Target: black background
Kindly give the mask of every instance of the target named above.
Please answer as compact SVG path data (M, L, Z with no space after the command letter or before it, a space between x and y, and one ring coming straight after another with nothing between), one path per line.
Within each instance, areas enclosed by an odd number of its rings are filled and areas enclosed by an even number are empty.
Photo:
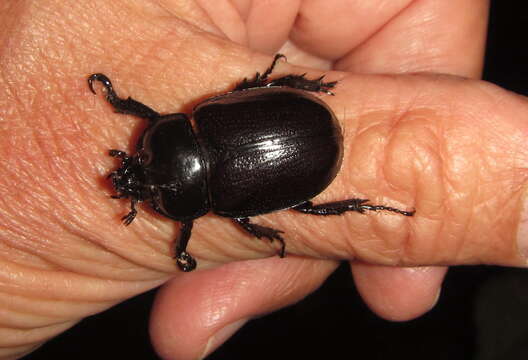
M454 267L448 273L438 305L426 315L409 322L397 323L380 320L363 304L356 291L345 263L319 290L296 305L251 322L208 359L214 360L225 359L330 359L335 358L358 359L362 358L373 359L404 358L410 360L457 359L528 359L528 271L494 267ZM101 314L86 319L70 330L54 339L35 352L27 356L26 360L57 359L111 359L115 358L158 359L149 343L148 330L149 313L155 291L151 291L123 303ZM484 79L521 94L528 95L528 44L526 40L528 16L521 1L492 1L488 43Z

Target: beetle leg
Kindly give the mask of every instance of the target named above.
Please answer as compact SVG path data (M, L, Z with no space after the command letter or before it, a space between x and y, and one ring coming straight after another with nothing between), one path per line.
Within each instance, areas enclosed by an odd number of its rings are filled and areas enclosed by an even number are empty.
M269 67L262 75L260 78L260 79L262 82L266 82L268 80L268 76L272 73L279 59L283 58L286 60L287 60L285 55L281 54L276 54L272 63Z
M191 231L193 226L193 221L191 220L189 221L182 222L178 244L176 248L175 257L178 267L184 272L190 272L196 268L196 261L186 250L191 235Z
M286 59L284 55L280 54L276 54L272 63L266 71L262 75L257 72L254 78L249 80L246 77L241 83L236 86L235 91L266 86L284 86L307 91L318 92L323 92L330 95L334 95L334 93L330 91L337 83L337 81L327 82L323 82L324 75L316 79L305 79L306 74L296 75L287 75L271 81L268 81L268 77L273 71L279 59L283 58Z
M391 207L380 205L375 205L367 204L368 199L349 199L346 200L315 205L310 201L305 202L292 208L292 209L306 214L327 216L328 215L339 215L348 211L355 211L363 214L366 210L377 211L388 211L407 216L413 216L416 210L410 211L406 211Z
M93 85L94 81L98 81L102 83L106 92L106 99L113 107L116 112L120 113L133 115L142 118L148 119L152 121L156 120L161 115L149 107L129 97L125 99L118 97L109 78L105 74L97 73L88 77L88 84L92 93L96 94Z
M280 54L276 54L272 63L266 71L261 75L258 71L254 78L250 80L246 78L239 84L235 87L234 91L258 87L262 87L267 85L268 77L273 71L279 59L283 58L286 59L285 55Z
M250 222L249 218L234 218L233 221L241 226L245 231L254 236L260 239L260 238L264 237L270 240L270 241L277 240L281 243L281 249L279 252L279 257L284 257L285 253L285 242L283 238L278 234L284 231L277 230L272 228L266 227L251 223Z
M293 88L307 91L318 92L323 92L330 95L334 95L334 93L330 91L337 83L337 81L327 82L323 82L324 75L316 79L306 79L304 74L300 75L289 75L273 80L266 85L269 86L285 86Z

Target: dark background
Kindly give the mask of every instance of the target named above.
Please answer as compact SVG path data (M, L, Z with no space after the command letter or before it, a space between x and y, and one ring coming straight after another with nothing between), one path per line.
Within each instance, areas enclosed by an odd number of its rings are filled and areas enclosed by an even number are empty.
M377 318L362 302L355 289L347 265L343 264L320 289L296 305L251 322L208 359L214 360L225 359L305 359L362 358L373 359L404 358L408 360L463 359L489 360L493 359L528 360L528 270L491 267L454 267L448 273L438 305L430 312L418 319L403 323L388 322ZM148 330L148 316L155 292L151 291L121 304L101 314L88 318L25 358L29 360L56 359L111 359L115 358L158 359L149 343ZM528 44L526 40L528 16L522 1L492 1L488 44L484 79L521 94L528 95Z

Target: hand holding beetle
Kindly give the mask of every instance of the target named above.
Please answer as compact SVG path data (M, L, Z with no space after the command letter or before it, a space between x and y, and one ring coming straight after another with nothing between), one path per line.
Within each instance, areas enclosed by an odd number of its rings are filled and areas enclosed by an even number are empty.
M44 0L27 8L8 5L0 17L13 19L1 35L8 50L0 54L2 142L1 216L2 271L6 278L4 296L14 293L34 303L34 311L21 320L16 307L2 325L5 329L36 328L31 337L12 334L2 337L2 347L19 354L65 329L80 318L161 283L176 271L169 252L176 234L173 223L141 206L142 215L131 227L118 226L118 214L125 210L120 202L106 199L111 190L103 177L115 164L104 155L110 146L131 151L143 129L136 119L113 113L111 107L88 93L84 80L90 73L103 72L112 77L121 94L130 95L164 113L187 112L203 99L221 93L269 65L270 57L258 57L235 41L259 51L275 52L289 32L293 38L283 48L290 62L277 64L277 77L309 71L310 79L328 72L328 81L339 80L335 95L321 97L333 109L345 132L343 165L332 185L315 200L320 203L359 196L398 208L415 207L415 218L379 213L313 219L293 212L275 213L258 218L258 223L287 231L288 257L237 262L215 267L239 259L264 258L274 254L268 244L248 237L225 219L205 216L195 230L190 248L205 270L176 277L161 292L153 314L152 332L155 345L162 355L192 358L203 352L209 337L209 351L224 340L245 318L295 301L317 287L334 268L336 259L354 259L374 264L404 266L485 263L526 266L522 239L526 240L521 211L527 177L527 100L485 83L448 76L389 76L355 75L296 68L292 64L308 64L325 70L330 68L357 73L429 71L477 77L480 71L482 46L473 36L470 48L461 32L484 34L485 24L446 16L458 33L444 43L437 43L435 62L421 60L422 53L412 54L399 48L409 39L394 39L400 25L394 19L365 44L357 31L347 34L337 17L321 31L310 27L325 19L315 2L290 12L282 2L269 9L282 15L272 16L261 9L248 18L248 32L238 32L210 9L204 8L217 22L186 15L175 4L167 18L166 9L125 7L102 2L96 7L80 0L74 9L64 9L60 4ZM441 277L436 268L423 272L355 265L355 278L369 304L379 313L390 318L410 318L431 306ZM410 307L393 303L396 310L385 309L372 286L378 285L386 299L406 285L409 296L421 294ZM262 26L267 21L290 21L289 25L275 26L266 39L250 29L253 23ZM369 36L399 9L394 8L374 19L369 18ZM38 296L62 301L61 313L48 314ZM214 305L223 295L237 300L218 318ZM398 17L402 22L414 12L428 12L423 2ZM313 22L291 24L298 10L307 18L316 13ZM335 25L343 33L341 42L324 33ZM451 54L464 47L465 59L453 64ZM379 274L390 272L391 285L384 282ZM481 16L484 6L477 11L457 12ZM451 4L444 7L440 12L453 12ZM70 17L49 15L69 11ZM179 330L186 333L185 339L176 335Z

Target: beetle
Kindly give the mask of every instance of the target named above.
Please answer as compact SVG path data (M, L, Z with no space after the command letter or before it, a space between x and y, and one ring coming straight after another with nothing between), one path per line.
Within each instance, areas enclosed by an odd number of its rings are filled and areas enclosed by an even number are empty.
M332 110L315 93L334 95L331 91L337 82L323 82L323 77L311 80L302 75L288 75L272 80L268 79L277 63L285 55L277 54L268 69L262 74L258 73L251 79L245 79L230 92L209 98L198 104L190 115L179 113L162 115L149 107L129 97L125 99L117 95L109 78L100 72L88 76L89 89L95 94L94 81L102 82L107 100L116 112L133 115L148 121L148 125L138 140L135 154L129 155L124 151L113 149L108 152L110 156L121 159L121 166L109 175L116 193L113 198L129 198L131 210L122 219L125 225L131 224L137 214L136 204L146 200L154 210L166 217L182 223L175 251L175 259L180 269L185 272L195 270L196 260L186 251L194 220L210 212L231 219L245 231L255 237L278 241L282 244L278 256L285 256L285 243L280 230L251 223L250 217L289 208L302 213L316 215L339 215L348 211L363 213L367 210L392 212L411 217L415 211L405 211L387 206L370 204L369 200L356 198L316 205L309 201L324 190L334 179L340 168L343 156L343 138L341 129Z

